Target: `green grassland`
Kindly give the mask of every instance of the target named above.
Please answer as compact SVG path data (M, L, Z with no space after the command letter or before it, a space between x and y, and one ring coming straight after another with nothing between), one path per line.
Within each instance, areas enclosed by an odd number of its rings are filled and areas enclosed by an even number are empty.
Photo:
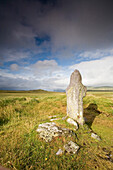
M40 123L49 122L50 120L49 116L53 116L56 115L60 120L53 121L59 126L69 128L74 130L74 126L69 124L64 120L62 120L62 117L66 116L66 93L40 92L20 92L16 93L12 92L11 93L7 92L3 93L1 90L0 95L0 165L11 169L26 170L44 169L48 170L50 169L57 170L62 169L66 170L77 169L88 169L113 170L113 159L110 160L108 159L108 155L111 154L113 158L113 92L87 92L87 94L83 101L84 109L84 117L86 117L87 122L84 126L79 128L76 132L76 136L70 137L58 137L54 138L51 142L47 143L44 140L40 139L38 133L35 131ZM59 156L55 155L59 148L63 149L63 145L70 140L76 142L80 147L80 151L76 154L72 155L65 153ZM91 137L91 131L93 131L99 135L102 140L98 141L92 138Z

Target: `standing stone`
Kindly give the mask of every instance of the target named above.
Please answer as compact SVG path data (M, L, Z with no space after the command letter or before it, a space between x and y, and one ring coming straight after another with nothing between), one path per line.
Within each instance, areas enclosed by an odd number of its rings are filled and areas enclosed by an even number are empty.
M83 125L84 121L83 114L83 97L85 97L86 93L86 88L82 83L82 78L80 72L77 70L76 70L71 74L70 83L66 90L67 98L67 116L68 116L73 119L77 121L79 124Z

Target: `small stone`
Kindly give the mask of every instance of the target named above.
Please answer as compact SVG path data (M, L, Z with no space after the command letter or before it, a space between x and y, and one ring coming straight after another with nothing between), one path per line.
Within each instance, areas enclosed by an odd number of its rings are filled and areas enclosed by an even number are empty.
M59 149L56 154L56 155L60 155L64 153L63 152L61 149Z
M54 119L50 119L50 121L59 120L59 118L52 118Z
M93 133L91 133L91 137L100 141L101 139L97 134Z
M53 116L49 116L47 117L51 119L52 118L56 118L58 116L54 115Z
M77 131L78 127L77 121L76 123L73 119L69 118L68 117L67 122L75 126Z
M64 145L64 148L66 152L74 154L77 153L77 152L79 148L79 146L75 143L71 141L69 143Z
M112 158L113 160L113 154L110 154L110 158Z

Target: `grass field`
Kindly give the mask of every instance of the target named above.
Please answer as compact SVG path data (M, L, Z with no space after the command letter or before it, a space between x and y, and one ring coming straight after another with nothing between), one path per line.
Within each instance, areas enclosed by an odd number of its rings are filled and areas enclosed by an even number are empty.
M66 116L66 93L48 93L44 92L40 93L3 93L1 91L0 96L0 165L7 168L21 170L44 169L48 170L50 169L57 170L86 169L91 170L95 169L106 170L113 170L113 92L87 92L87 95L84 99L84 116L87 120L87 124L85 124L83 128L79 126L79 130L76 133L77 137L75 136L66 138L64 137L54 138L51 142L47 143L41 139L36 131L40 123L49 122L50 120L49 116L55 115L59 118ZM63 145L70 140L77 143L81 147L78 153L74 155L70 155L66 153L60 156L57 156L56 153L60 147L62 149ZM53 122L62 127L66 127L74 130L74 126L68 124L65 120L60 119ZM93 131L99 135L102 140L98 141L92 138L91 137L91 131ZM108 159L109 155L111 155L111 159Z

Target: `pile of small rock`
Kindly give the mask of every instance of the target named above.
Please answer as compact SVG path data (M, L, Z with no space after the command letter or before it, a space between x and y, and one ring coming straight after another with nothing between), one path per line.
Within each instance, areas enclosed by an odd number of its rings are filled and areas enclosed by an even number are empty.
M73 136L74 132L71 130L66 128L62 128L58 126L53 122L49 122L45 123L39 124L37 131L38 133L39 131L40 138L44 139L46 142L50 142L53 138L53 137L62 136L68 135L68 137L71 136L69 137ZM57 153L56 154L56 155L60 155L64 152L70 153L74 154L77 153L77 152L79 148L79 146L75 143L71 141L70 142L64 145L64 149L63 150L59 149Z
M49 122L45 123L39 124L37 131L38 133L39 131L40 138L44 139L46 142L50 142L51 141L53 137L62 136L68 134L68 136L74 135L72 134L75 133L71 130L66 128L62 128L58 126L53 122Z

